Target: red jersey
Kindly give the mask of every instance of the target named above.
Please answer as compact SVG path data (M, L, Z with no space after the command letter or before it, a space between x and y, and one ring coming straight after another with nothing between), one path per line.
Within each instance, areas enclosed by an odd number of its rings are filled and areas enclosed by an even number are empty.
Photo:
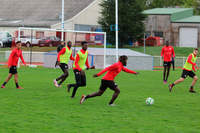
M66 50L65 46L63 49L62 47L62 50L58 53L57 58L59 62L60 60L60 55L61 55L65 54ZM74 58L71 53L70 60L73 60L74 62ZM68 46L67 48L70 50L70 48Z
M165 62L169 62L173 59L171 58L176 56L175 55L174 48L171 46L165 46L162 48L161 55L163 57Z
M80 71L81 71L81 69L78 63L80 59L78 52L76 55L75 62L75 67L73 67L74 71L76 69ZM90 68L88 60L88 56L87 55L87 59L85 65L88 67L86 68ZM80 51L84 54L85 54L86 50L85 52L82 48Z
M22 50L20 49L14 48L16 49L13 49L9 57L8 62L8 67L15 66L17 66L17 64L20 57L23 63L24 65L25 63L25 62L22 55Z
M115 77L122 71L129 73L136 74L136 72L128 69L124 67L122 63L119 61L118 62L104 69L100 72L97 74L99 76L106 72L107 71L108 71L104 77L101 79L108 80L114 80Z

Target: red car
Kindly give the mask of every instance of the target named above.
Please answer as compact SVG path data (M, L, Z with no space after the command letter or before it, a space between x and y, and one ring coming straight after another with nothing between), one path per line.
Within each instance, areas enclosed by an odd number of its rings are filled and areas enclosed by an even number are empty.
M46 47L44 46L53 47L57 47L57 46L62 43L61 42L60 38L53 36L49 36L51 37L46 37L40 40L38 44L39 44L39 47Z

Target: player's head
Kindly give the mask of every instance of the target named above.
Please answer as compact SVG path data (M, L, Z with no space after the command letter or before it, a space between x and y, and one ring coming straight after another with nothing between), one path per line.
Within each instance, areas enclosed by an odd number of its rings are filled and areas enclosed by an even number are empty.
M169 46L169 41L166 41L166 46Z
M82 43L81 41L82 49L86 51L88 47L88 45L86 41L83 41Z
M70 49L72 45L72 43L73 42L69 41L68 40L67 45Z
M61 45L65 45L65 41L61 41Z
M21 47L21 41L17 41L16 44L16 46L19 50Z
M196 55L198 54L198 48L196 48L193 50L193 54Z
M128 57L125 55L123 55L119 57L119 61L124 65L122 66L126 66L127 64Z

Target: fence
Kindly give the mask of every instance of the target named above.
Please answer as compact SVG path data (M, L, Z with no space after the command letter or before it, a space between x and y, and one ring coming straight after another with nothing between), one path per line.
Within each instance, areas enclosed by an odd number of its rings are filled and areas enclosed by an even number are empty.
M163 65L163 61L161 56L153 56L153 66L156 67L162 67ZM175 61L174 59L175 65L177 67L182 67L184 65L187 58L188 57L175 57ZM197 58L197 63L196 63L199 68L200 64L200 57Z
M163 65L162 57L160 56L128 56L128 62L127 67L131 69L138 70L151 70L158 67L162 67ZM25 62L29 63L27 64L40 65L45 67L54 68L55 66L55 62L57 57L57 53L55 52L32 52L32 53L25 51L23 51L23 55ZM104 66L104 56L102 55L89 55L89 61L90 65L95 65L97 69L102 69ZM0 65L6 65L8 59L10 54L10 51L0 51ZM188 57L176 57L175 60L175 66L178 67L182 67L184 64L187 58ZM114 63L115 61L115 56L107 55L106 58L109 63L108 65L110 65ZM198 57L197 60L197 64L200 68L200 57ZM71 60L69 63L69 67L71 68L73 62Z

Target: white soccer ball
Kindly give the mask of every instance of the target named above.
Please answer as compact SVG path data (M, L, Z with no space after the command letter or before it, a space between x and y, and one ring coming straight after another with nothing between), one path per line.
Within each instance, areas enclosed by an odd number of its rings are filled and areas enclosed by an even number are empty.
M155 104L154 103L154 99L150 97L149 96L146 100L146 104L149 105Z

